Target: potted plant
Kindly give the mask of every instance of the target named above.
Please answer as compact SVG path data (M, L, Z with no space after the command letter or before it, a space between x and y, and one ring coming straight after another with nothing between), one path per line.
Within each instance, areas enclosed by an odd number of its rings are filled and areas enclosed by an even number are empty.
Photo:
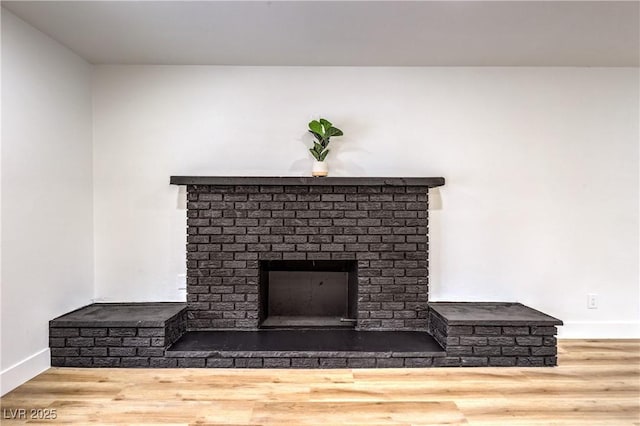
M328 175L328 168L325 160L329 152L328 146L330 142L330 138L334 136L342 136L343 132L339 129L333 126L331 122L321 117L320 119L311 121L308 125L310 133L315 137L314 146L309 150L315 159L312 170L312 176L317 177L324 177Z

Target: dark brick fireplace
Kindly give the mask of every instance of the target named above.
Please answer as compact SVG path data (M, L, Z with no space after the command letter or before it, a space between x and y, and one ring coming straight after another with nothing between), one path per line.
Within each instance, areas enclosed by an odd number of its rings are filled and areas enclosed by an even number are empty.
M445 184L443 178L341 178L187 177L173 176L170 183L187 186L187 303L149 303L91 304L50 321L51 366L88 367L347 368L378 367L485 366L552 366L557 365L556 328L562 321L518 303L488 302L428 302L428 189Z
M269 309L264 265L274 265L278 262L300 262L298 272L310 270L314 262L350 262L352 290L344 292L351 300L343 314L328 312L327 317L346 316L345 321L353 319L356 330L424 330L427 325L428 279L428 190L445 182L440 178L219 178L208 181L174 177L172 183L187 185L187 241L187 288L188 330L226 329L259 329ZM295 271L295 263L290 263L284 270ZM333 271L340 273L344 265ZM326 292L317 295L320 301ZM305 295L310 296L313 292L309 289Z

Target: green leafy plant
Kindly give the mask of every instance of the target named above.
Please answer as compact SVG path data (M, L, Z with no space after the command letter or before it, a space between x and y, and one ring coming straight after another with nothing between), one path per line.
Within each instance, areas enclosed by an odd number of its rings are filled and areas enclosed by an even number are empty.
M321 162L324 161L329 152L328 146L330 142L330 138L334 136L342 136L343 132L339 129L333 126L331 122L321 117L320 120L313 120L308 124L310 133L315 137L314 146L310 150L311 153L316 160Z

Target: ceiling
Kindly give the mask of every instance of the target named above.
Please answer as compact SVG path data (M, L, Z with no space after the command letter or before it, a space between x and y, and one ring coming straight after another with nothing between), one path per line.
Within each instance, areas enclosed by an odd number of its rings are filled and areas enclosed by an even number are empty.
M349 1L89 1L73 2L51 1L3 1L2 6L95 64L157 64L363 66L638 66L640 62L640 1L630 1Z

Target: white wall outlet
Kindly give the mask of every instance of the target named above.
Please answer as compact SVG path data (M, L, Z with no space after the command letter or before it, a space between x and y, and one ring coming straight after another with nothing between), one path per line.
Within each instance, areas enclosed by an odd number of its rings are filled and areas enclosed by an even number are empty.
M596 309L598 308L598 304L597 295L598 294L590 293L588 294L587 295L587 308L590 309Z

